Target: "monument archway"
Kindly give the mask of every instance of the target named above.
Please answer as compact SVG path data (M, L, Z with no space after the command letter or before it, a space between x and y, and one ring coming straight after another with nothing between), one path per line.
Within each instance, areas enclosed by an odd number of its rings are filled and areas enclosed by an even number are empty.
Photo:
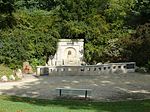
M69 47L65 49L64 54L64 61L65 65L76 65L78 63L77 58L77 53L76 49L72 47Z
M82 65L80 64L84 61L82 60L83 58L84 44L84 40L82 39L60 39L57 45L58 45L57 51L53 58L49 58L48 65L49 66L77 66Z

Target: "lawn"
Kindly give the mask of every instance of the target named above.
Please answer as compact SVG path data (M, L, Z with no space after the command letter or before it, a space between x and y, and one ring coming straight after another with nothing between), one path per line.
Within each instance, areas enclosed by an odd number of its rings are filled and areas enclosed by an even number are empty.
M29 98L24 98L13 96L2 96L4 95L0 96L0 112L150 112L150 100L129 101L110 102L97 102L81 100L80 101L74 100L41 100Z

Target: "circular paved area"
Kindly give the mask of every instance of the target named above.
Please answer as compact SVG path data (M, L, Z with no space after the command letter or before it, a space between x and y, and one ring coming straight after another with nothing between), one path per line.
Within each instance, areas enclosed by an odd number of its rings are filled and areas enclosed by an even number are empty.
M16 82L12 82L0 83L0 94L4 94L21 96L26 97L32 97L46 99L51 99L55 98L57 94L55 89L60 87L67 88L73 88L92 89L92 98L96 100L105 101L107 101L112 100L110 101L119 100L140 99L150 99L150 74L149 74L129 73L131 74L113 74L94 76L42 76L38 78L35 77L31 75L25 75L24 79L20 81Z

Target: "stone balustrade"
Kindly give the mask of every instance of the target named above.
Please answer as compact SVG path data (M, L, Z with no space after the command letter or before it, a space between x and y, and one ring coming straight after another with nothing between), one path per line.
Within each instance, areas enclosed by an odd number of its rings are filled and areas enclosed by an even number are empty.
M124 63L113 63L97 65L93 65L79 66L53 66L55 67L47 66L37 66L37 75L98 75L103 74L120 73L124 73L135 72L135 66L136 66L135 62L128 62Z

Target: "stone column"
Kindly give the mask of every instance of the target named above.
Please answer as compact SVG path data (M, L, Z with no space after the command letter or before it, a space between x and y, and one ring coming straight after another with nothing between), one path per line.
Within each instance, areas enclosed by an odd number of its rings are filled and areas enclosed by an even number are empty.
M38 67L37 66L36 75L39 76L40 76L40 69L42 68Z

